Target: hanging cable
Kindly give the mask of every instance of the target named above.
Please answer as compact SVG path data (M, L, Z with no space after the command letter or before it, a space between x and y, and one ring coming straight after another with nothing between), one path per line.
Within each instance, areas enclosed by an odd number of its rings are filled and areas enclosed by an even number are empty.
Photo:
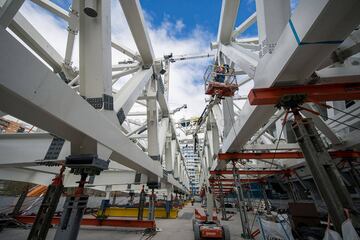
M331 108L335 110L345 114L353 117L356 118L360 119L360 116L355 115L351 113L349 113L338 108L337 108L323 103L313 102L319 106L321 106L327 108Z
M285 115L283 122L282 123L282 127L279 135L277 141L273 156L270 167L270 171L272 168L273 164L276 154L276 153L278 149L282 134L286 124L289 111L287 109Z
M347 127L355 129L360 131L360 128L353 126L349 124L347 124L344 122L334 119L324 115L320 114L320 116L328 118L328 119L336 122L343 125L347 126Z

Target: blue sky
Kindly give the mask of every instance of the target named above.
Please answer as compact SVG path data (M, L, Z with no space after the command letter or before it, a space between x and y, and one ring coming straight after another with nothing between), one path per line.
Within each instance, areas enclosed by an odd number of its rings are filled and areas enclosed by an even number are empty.
M152 19L153 24L160 25L165 18L169 18L170 21L181 19L185 25L184 31L180 33L178 37L181 37L187 33L191 32L191 30L198 26L202 27L204 30L209 32L216 36L220 17L221 7L221 0L199 0L195 1L189 0L141 0L142 7ZM255 12L255 0L242 0L236 24L238 25L243 21L248 18L251 14ZM243 34L254 36L258 33L255 23L252 28Z
M174 33L176 37L180 38L185 37L192 32L195 28L199 27L213 36L217 36L221 7L221 0L195 0L197 1L189 0L141 0L141 5L154 27L160 27L165 20L172 22L175 22L179 20L184 24L184 28L180 31ZM241 0L239 11L236 23L237 26L255 12L255 0ZM242 34L247 37L257 35L257 27L255 23L251 28ZM51 0L65 9L68 9L71 1L69 0Z

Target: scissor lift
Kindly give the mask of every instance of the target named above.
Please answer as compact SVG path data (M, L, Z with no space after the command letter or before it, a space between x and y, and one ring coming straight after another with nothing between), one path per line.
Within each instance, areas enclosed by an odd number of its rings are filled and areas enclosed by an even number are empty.
M229 228L225 225L221 225L215 213L212 217L212 218L208 216L208 214L202 209L195 209L195 217L193 220L193 227L195 240L206 239L219 239L230 240L230 233Z

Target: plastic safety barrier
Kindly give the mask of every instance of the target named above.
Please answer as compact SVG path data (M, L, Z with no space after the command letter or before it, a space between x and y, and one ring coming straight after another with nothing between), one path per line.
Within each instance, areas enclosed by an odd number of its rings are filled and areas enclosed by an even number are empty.
M279 222L275 222L269 221L262 219L259 216L258 220L260 228L261 234L262 232L263 239L275 239L290 240L294 240L292 233L291 227L287 219L287 216L282 215L278 215Z

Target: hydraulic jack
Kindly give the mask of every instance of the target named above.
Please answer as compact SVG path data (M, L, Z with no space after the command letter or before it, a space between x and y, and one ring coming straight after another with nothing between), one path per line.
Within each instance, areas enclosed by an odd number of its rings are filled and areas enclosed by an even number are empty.
M294 120L292 123L292 129L296 137L298 143L304 155L306 163L311 172L319 192L327 206L329 214L335 228L339 232L341 232L341 225L346 219L344 209L350 209L352 213L356 213L352 218L354 225L359 224L358 219L358 215L354 209L354 205L338 170L317 131L311 118L303 118L300 113L300 110L309 111L316 114L314 111L301 107L304 98L300 95L282 97L277 107L283 107L287 112L292 112L294 116Z

